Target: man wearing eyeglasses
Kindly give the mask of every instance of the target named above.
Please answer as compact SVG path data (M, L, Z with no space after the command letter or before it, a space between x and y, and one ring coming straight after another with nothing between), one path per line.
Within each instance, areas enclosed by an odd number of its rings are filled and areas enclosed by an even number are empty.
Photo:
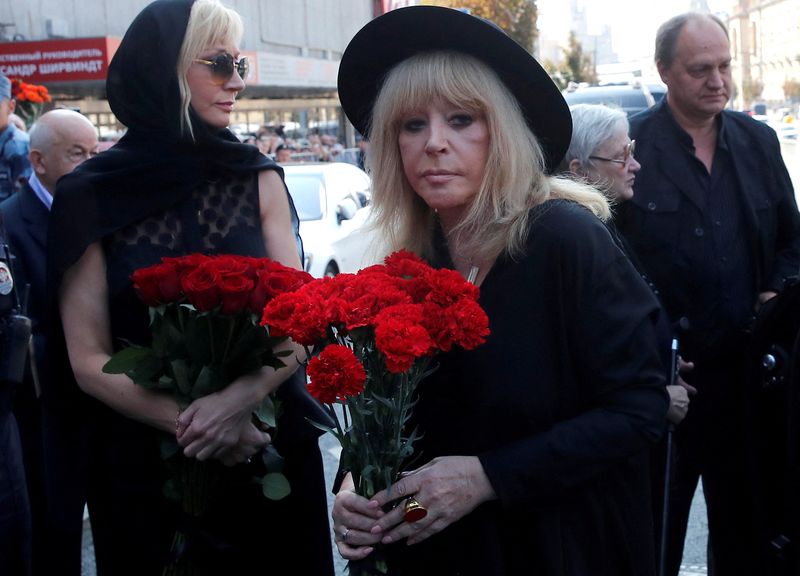
M45 544L45 518L44 510L45 484L46 434L44 430L48 416L46 410L57 408L48 405L47 386L41 398L38 377L43 374L45 363L45 286L46 252L45 247L50 209L58 180L96 152L98 143L97 133L93 125L86 117L72 110L53 110L42 115L30 130L30 159L33 170L31 176L18 193L0 203L0 208L6 231L6 237L14 257L14 278L21 295L27 294L27 315L32 320L33 352L23 385L15 392L13 411L19 428L28 495L30 500L33 535L33 574L52 573L56 568L44 568L46 562L63 560L54 548L60 541L55 537ZM62 479L51 478L47 480L57 482Z
M755 474L759 465L754 441L756 382L746 377L747 332L759 307L777 294L800 269L800 221L792 186L774 130L742 113L725 110L732 88L730 44L724 24L712 15L684 14L665 22L657 32L655 58L659 73L669 89L662 103L631 118L631 135L637 141L636 155L642 167L636 179L634 197L621 208L619 225L657 288L672 322L688 318L689 329L680 335L681 355L696 366L685 379L698 390L686 419L679 426L674 440L677 453L670 503L666 574L678 575L690 505L701 476L709 516L710 564L716 576L765 574L761 554L769 542L759 530L760 503Z

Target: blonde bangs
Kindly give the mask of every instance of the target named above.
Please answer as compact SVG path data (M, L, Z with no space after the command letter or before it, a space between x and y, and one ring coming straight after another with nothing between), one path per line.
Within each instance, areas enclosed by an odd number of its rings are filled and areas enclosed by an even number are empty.
M182 112L181 123L182 129L193 135L189 113L191 94L186 77L187 72L193 61L205 50L212 46L230 43L239 45L244 31L243 23L238 13L232 9L226 7L216 0L195 0L191 9L190 16L177 64L178 79L181 95Z
M435 214L413 190L405 176L398 144L398 138L405 118L438 100L484 118L490 133L489 153L482 182L475 199L460 225L449 231L449 239L477 259L493 259L502 252L514 257L523 252L528 230L528 215L531 208L551 198L565 198L584 204L601 217L608 214L607 204L601 194L590 187L550 181L545 172L545 161L541 146L527 124L518 102L494 71L478 59L458 52L440 51L415 55L391 69L374 104L370 129L370 150L367 156L368 171L373 179L373 213L375 224L385 235L392 249L407 248L425 257L431 255Z

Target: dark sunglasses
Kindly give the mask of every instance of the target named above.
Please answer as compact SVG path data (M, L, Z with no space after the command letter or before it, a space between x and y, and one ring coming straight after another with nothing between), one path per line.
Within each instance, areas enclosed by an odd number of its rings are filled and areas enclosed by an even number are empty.
M214 83L220 85L230 80L235 70L243 81L246 80L249 72L249 62L247 57L241 57L238 61L234 61L234 57L228 53L219 53L210 60L200 59L194 59L194 62L200 63L210 67L213 80Z

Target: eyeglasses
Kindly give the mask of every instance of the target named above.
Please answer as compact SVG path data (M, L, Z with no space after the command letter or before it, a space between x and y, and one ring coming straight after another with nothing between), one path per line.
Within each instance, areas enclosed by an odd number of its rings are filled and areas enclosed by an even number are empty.
M609 162L620 165L622 167L626 166L630 160L634 158L635 144L635 140L631 140L625 147L622 159L613 159L596 156L589 156L590 159L602 161Z
M200 59L194 59L193 61L210 67L213 80L215 84L221 85L229 81L235 70L243 81L246 80L249 72L249 62L247 57L241 57L238 61L234 61L234 57L228 53L219 53L210 60Z

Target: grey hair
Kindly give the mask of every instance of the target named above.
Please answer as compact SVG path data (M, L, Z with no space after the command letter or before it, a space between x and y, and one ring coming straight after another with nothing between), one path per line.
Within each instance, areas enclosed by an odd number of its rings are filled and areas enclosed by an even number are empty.
M728 39L728 31L726 26L720 18L710 13L688 12L673 17L661 25L658 30L656 35L654 60L667 68L671 67L674 60L677 49L677 40L681 31L688 22L708 21L712 21L718 24Z
M577 159L582 166L587 166L590 161L589 157L604 143L621 131L628 132L628 121L625 112L620 109L598 104L578 104L570 107L573 121L573 130L570 144L563 163L566 168L573 159Z

